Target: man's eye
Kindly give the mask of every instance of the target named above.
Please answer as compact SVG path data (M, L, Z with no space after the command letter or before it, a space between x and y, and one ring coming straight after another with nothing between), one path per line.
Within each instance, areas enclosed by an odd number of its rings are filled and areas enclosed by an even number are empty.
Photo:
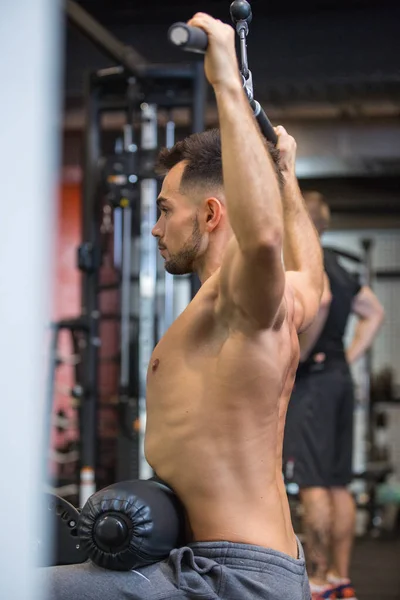
M169 209L163 208L161 208L160 211L165 214L167 214L168 210Z

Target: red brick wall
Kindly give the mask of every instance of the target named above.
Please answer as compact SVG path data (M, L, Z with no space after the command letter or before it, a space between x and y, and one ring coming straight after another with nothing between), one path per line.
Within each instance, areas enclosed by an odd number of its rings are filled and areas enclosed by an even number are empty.
M76 259L77 247L81 241L80 188L79 184L64 185L61 187L55 239L55 245L53 303L53 321L65 318L72 318L78 316L80 312L81 296L80 272L76 267ZM77 415L71 398L61 390L70 389L74 382L73 366L68 365L60 365L56 372L53 414L57 414L60 410L70 421L70 425L66 431L59 431L56 427L52 427L51 448L58 450L65 450L69 443L77 440L78 436L76 425ZM72 352L70 337L67 332L62 332L59 341L58 352L63 357L71 356ZM58 468L55 463L51 461L51 471L53 475L69 472L67 467ZM71 464L71 469L76 470L76 465Z

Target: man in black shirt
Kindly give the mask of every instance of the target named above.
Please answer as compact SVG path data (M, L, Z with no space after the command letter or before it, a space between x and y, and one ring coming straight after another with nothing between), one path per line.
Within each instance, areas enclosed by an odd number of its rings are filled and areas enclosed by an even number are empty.
M309 574L313 600L324 598L342 598L355 599L355 594L348 577L348 573L355 526L355 507L353 499L347 488L352 479L353 395L353 386L349 366L362 356L371 345L383 321L384 311L377 298L369 287L361 287L357 279L340 265L336 253L324 248L325 286L319 313L310 328L301 336L301 358L287 416L284 449L286 480L298 483L300 490L300 496L304 511L304 523ZM319 193L313 192L304 195L309 211L320 236L329 224L329 208ZM355 333L348 348L344 349L343 338L350 313L359 317Z

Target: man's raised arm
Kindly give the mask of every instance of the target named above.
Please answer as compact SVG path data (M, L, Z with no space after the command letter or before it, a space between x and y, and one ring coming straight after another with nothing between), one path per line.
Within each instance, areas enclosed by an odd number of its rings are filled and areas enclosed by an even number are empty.
M298 332L304 331L312 322L318 312L323 288L323 256L318 235L307 211L298 183L295 173L296 143L283 127L277 127L278 145L281 155L281 167L284 180L282 198L284 221L284 260L288 284L292 286L295 296L296 307L295 314L295 322Z
M251 110L240 80L235 48L233 28L200 13L188 23L205 29L210 40L205 60L205 72L214 89L218 108L221 135L224 188L229 220L236 239L229 244L221 270L221 289L230 302L256 325L262 328L271 326L281 305L285 286L285 275L282 263L283 221L282 206L276 170Z

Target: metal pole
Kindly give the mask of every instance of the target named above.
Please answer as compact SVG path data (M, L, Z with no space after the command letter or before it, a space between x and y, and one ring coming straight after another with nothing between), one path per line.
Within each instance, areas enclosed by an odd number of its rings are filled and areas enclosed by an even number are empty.
M205 130L205 125L206 88L206 82L204 70L204 65L203 61L196 61L194 64L194 72L192 118L192 133L199 133ZM201 286L200 280L196 274L192 274L190 279L191 287L191 297L193 298L197 293Z
M49 347L49 365L46 400L46 405L45 409L44 422L45 427L44 432L43 446L46 457L47 457L50 449L51 436L52 430L53 404L54 404L55 384L57 365L57 356L59 333L59 328L57 323L52 323L50 333L51 337Z
M99 396L98 383L99 348L100 344L99 331L99 314L98 293L99 275L97 267L83 273L82 282L82 313L88 320L89 330L86 345L82 353L84 379L83 383L84 391L80 414L81 462L80 481L80 506L84 505L87 500L96 490L95 478L97 447L97 409ZM98 166L100 155L100 139L99 88L89 75L86 82L85 98L86 104L84 174L82 209L82 225L83 239L92 257L92 261L96 262L96 255L100 250L100 226L97 214Z
M165 276L164 283L165 281L164 294L164 319L162 336L171 325L174 319L174 304L173 300L174 296L174 276L165 270ZM166 147L171 148L175 142L175 121L169 120L166 125Z
M131 281L132 235L132 210L131 206L126 206L121 209L122 213L122 254L121 277L121 309L120 354L121 358L120 373L120 392L127 400L129 395L130 365L130 343L131 339L130 330L131 302ZM124 148L125 152L130 152L133 144L133 133L131 123L124 126Z
M157 197L157 179L145 178L141 182L140 240L141 244L140 263L140 281L139 336L139 478L144 479L152 477L153 473L144 456L144 438L146 419L146 383L147 371L155 343L154 330L157 265L157 243L151 232L157 217L156 201ZM144 102L141 106L142 115L141 150L153 150L157 148L157 108L155 104L149 105Z
M114 268L120 270L122 267L122 210L120 207L116 207L112 210L113 214L113 260ZM124 149L124 141L118 137L115 144L115 154L121 154Z
M132 211L131 207L124 207L122 210L122 258L121 281L121 316L120 349L121 355L120 378L120 392L124 395L128 393L130 362L130 325L131 303L131 262L132 220Z
M113 208L113 230L113 260L114 268L120 270L122 267L122 213L123 209L119 207Z
M365 414L367 421L368 442L367 443L367 457L368 455L368 449L370 450L373 444L373 431L371 413L371 402L370 398L372 371L372 348L369 348L365 354L364 361L364 392ZM372 288L372 276L373 272L372 263L372 258L373 240L369 239L363 239L361 242L364 253L364 269L363 284Z
M3 198L1 213L2 233L0 241L1 275L0 307L2 318L0 345L0 369L4 402L0 424L0 458L3 492L0 496L0 513L3 517L0 556L1 569L0 597L27 600L42 599L46 590L37 585L35 565L47 559L36 541L51 534L43 508L46 456L43 448L46 437L45 427L47 351L46 329L49 321L51 292L50 279L51 259L54 255L55 208L57 197L59 150L56 124L60 119L61 59L61 8L56 0L0 2L0 48L5 59L3 66L4 84L0 98L0 174Z

